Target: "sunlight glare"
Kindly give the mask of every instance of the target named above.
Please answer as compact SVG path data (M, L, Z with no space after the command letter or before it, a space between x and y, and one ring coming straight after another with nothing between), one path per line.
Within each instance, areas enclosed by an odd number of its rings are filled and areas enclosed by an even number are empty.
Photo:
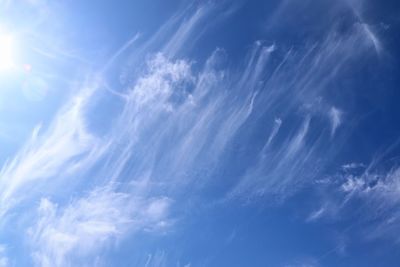
M0 35L0 70L7 70L12 68L15 66L14 57L14 45L13 38L9 35Z

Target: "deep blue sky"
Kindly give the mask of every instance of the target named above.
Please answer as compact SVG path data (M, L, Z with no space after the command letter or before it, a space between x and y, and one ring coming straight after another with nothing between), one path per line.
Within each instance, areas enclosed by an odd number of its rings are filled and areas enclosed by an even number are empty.
M396 1L349 0L221 1L94 1L0 0L0 179L0 266L138 266L149 267L246 266L289 267L372 266L397 267L400 260L400 111L398 86L400 82L400 4Z

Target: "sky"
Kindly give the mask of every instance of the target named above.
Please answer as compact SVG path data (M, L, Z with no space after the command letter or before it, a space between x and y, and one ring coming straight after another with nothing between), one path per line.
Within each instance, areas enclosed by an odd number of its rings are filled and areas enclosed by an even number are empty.
M400 260L400 101L400 3L395 0L220 0L81 1L77 0L0 0L0 267L25 266L52 267L84 266L195 267L295 267L368 266L397 267Z

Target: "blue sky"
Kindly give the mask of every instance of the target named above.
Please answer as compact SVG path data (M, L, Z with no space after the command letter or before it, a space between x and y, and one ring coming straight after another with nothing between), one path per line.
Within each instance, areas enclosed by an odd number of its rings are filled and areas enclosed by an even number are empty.
M127 1L0 0L0 267L19 266L137 266L150 267L245 266L298 267L347 266L397 266L400 259L400 159L399 54L400 7L397 1L347 0L221 1Z

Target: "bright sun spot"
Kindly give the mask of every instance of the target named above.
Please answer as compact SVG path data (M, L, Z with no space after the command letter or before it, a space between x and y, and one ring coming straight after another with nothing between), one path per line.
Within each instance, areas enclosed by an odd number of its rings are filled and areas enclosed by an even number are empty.
M0 33L0 70L7 70L12 68L15 66L14 57L14 41L11 35L1 35Z

